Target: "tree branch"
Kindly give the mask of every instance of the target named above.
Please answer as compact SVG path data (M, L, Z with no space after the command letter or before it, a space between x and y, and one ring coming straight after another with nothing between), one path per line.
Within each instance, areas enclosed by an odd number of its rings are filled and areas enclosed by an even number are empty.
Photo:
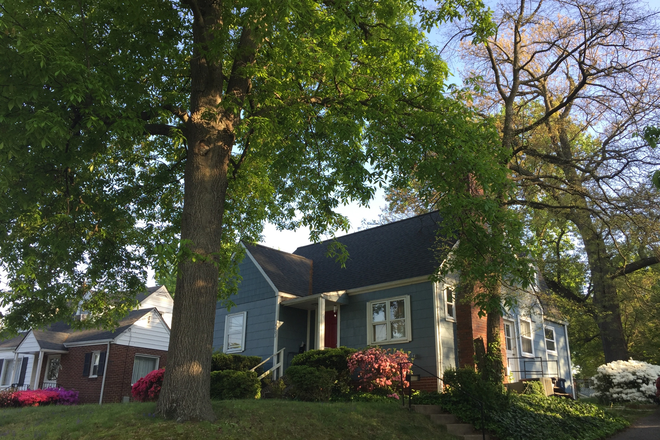
M625 265L617 270L617 271L609 276L614 279L636 271L650 266L656 264L660 263L660 258L653 256L655 257L648 257Z

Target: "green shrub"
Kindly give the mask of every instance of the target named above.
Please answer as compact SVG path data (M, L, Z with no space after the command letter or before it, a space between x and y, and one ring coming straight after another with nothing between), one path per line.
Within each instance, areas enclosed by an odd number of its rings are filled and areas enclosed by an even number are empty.
M305 401L328 401L331 397L337 373L334 369L330 369L321 367L317 368L305 365L295 365L288 368L285 374L285 379L290 385L289 395L293 398Z
M476 401L484 402L485 428L501 440L568 440L575 439L594 440L606 437L621 429L627 425L627 421L607 414L594 405L579 403L568 399L543 396L540 388L533 385L529 388L533 393L523 395L504 393L501 384L482 380L479 374L470 369L448 370L444 376L447 387L440 400L440 405L446 410L454 414L464 422L471 423L479 430L482 426L481 410Z
M437 392L417 391L413 391L412 400L412 404L429 405L441 405L442 401L442 394Z
M348 370L347 361L348 356L349 356L357 351L356 349L344 347L337 348L330 348L322 350L311 350L298 354L292 359L291 366L304 365L316 368L322 367L328 369L334 369L338 373Z
M245 356L237 354L226 354L221 352L217 352L212 354L212 360L211 371L235 370L236 371L248 371L263 361L260 356ZM263 371L261 367L260 367L255 370L259 376Z
M322 350L310 350L296 355L291 362L291 366L307 366L315 368L322 368L335 370L337 374L336 380L333 386L332 393L334 397L350 394L352 390L351 383L351 376L348 367L347 358L358 350L345 347L338 348L330 348Z
M248 371L223 370L211 372L211 385L210 394L212 399L228 400L231 399L246 399L259 398L261 389L260 381L258 380L256 372Z

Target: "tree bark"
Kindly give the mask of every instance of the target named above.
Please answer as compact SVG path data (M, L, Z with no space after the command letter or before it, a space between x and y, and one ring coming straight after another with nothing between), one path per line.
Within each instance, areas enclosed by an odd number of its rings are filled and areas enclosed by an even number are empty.
M184 178L185 184L184 203L181 228L181 259L179 263L174 303L167 367L158 404L159 413L169 419L180 421L215 419L210 400L210 376L213 335L219 278L218 258L221 247L224 207L228 185L228 165L235 139L234 130L239 121L239 112L225 110L230 107L223 100L225 84L232 94L226 101L241 106L249 81L240 76L239 68L243 65L250 34L249 30L243 29L237 57L234 61L232 76L226 85L221 60L213 57L210 47L214 30L222 26L220 5L211 1L189 0L194 15L193 28L194 51L191 60L191 90L190 115L185 125L188 152Z

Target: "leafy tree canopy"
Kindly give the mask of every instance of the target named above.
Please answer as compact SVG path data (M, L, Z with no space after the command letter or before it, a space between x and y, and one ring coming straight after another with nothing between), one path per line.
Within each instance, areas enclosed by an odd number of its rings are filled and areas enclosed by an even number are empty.
M443 85L448 68L412 21L418 6L410 0L360 1L314 0L221 2L201 0L125 2L8 0L0 6L0 120L0 263L9 276L10 291L3 294L0 303L9 309L2 325L18 329L69 318L80 301L94 314L90 325L109 325L134 305L134 293L143 288L148 264L156 267L161 280L176 274L176 293L168 366L158 408L163 415L181 420L213 418L207 393L215 302L234 291L236 261L242 252L237 240L256 240L266 219L282 227L310 226L313 240L348 223L334 208L352 199L365 204L392 168L375 164L392 152L389 144L397 142L396 153L405 165L405 143L415 144L411 131L431 128L450 134L456 126L473 124ZM456 0L426 18L426 24L466 14L477 20L476 37L489 29L480 1ZM450 118L424 119L428 113L455 115Z

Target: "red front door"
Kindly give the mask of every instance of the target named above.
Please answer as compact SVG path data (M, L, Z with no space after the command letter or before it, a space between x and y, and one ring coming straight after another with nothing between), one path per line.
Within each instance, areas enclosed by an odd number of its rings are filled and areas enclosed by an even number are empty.
M326 348L337 348L337 317L335 311L326 311L325 316L325 340L324 344Z

